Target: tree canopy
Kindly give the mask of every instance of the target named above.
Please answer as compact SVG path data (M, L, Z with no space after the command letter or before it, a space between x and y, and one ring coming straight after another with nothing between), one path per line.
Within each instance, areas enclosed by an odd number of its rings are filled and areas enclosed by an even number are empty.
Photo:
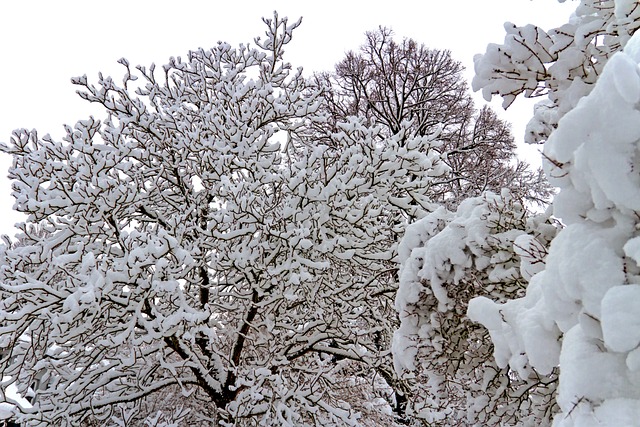
M446 91L430 93L429 103L416 97L412 113L388 122L359 110L338 111L351 103L333 82L347 82L343 69L355 57L350 53L334 75L321 75L309 80L283 58L298 22L275 16L265 21L267 37L237 48L222 42L210 49L198 49L161 67L132 67L126 59L119 60L125 73L121 81L101 74L95 84L86 75L73 79L82 98L101 107L105 117L79 120L60 142L31 130L17 130L2 150L14 157L10 172L16 209L28 215L16 240L0 246L0 340L5 350L0 357L3 399L13 405L10 416L28 425L175 425L417 425L432 416L426 410L434 396L431 386L394 369L391 353L393 333L400 324L393 305L398 285L398 246L408 224L440 214L442 204L463 207L462 196L500 187L506 178L513 184L513 206L521 206L512 220L524 228L522 201L532 195L543 197L545 188L521 191L533 175L521 166L511 167L514 143L507 126L488 109L474 110L455 64L446 52L431 51L407 39L398 46L384 29L366 36L386 49L380 63L405 63L404 54L412 58L418 70L398 68L388 75L377 74L370 86L390 96L412 78L420 88L427 83ZM420 54L452 66L451 75L423 77ZM369 93L365 108L387 111ZM15 400L9 390L30 399L30 404ZM441 115L452 110L455 121ZM476 376L459 377L472 382Z

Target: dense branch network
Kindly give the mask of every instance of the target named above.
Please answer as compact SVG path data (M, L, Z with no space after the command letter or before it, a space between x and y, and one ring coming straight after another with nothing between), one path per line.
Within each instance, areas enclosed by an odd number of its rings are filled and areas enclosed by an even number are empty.
M223 425L404 425L424 423L432 414L424 411L434 389L394 369L391 352L393 332L400 324L393 305L398 285L398 246L408 224L438 214L440 205L462 206L461 199L510 184L515 200L544 196L545 187L528 188L536 179L523 165L511 166L514 144L507 125L486 108L475 112L460 76L461 67L446 52L430 50L408 39L397 45L387 30L370 33L361 54L348 54L333 76L319 75L308 81L282 57L299 23L275 16L266 21L266 38L235 48L225 43L172 59L164 67L131 67L126 59L119 60L125 71L121 84L102 74L94 84L85 76L74 79L82 98L102 108L106 118L80 120L60 142L27 130L16 131L10 144L1 147L15 159L10 172L16 209L28 215L16 242L0 246L0 325L2 392L14 410L11 416L28 425L45 425L177 423ZM13 390L32 401L25 405L10 397ZM463 330L470 325L453 322L451 330ZM460 377L473 382L477 375ZM464 302L476 293L466 292Z
M479 196L485 191L501 192L502 188L509 188L515 196L542 204L551 193L541 173L530 170L526 163L515 161L515 143L508 124L504 122L487 106L476 109L462 75L463 66L453 59L449 51L431 49L411 39L405 39L398 43L389 29L382 27L366 34L366 41L357 52L348 52L343 60L337 64L334 73L315 74L315 85L325 88L322 107L328 115L330 126L352 116L367 118L367 123L379 125L387 135L396 135L402 131L405 138L435 134L442 143L438 150L451 171L444 179L434 182L430 192L432 199L451 208L457 207L465 198Z

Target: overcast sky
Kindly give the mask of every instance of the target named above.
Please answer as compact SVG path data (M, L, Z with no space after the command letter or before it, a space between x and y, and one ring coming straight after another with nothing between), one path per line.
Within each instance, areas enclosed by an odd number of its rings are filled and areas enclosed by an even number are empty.
M94 112L75 93L70 77L85 74L95 82L99 71L121 78L123 69L115 61L124 56L134 65L164 64L170 56L183 56L191 49L212 47L219 39L233 43L247 42L264 33L261 17L271 17L274 10L291 19L303 18L303 24L296 32L285 57L295 66L302 66L307 72L329 70L349 51L364 43L364 32L382 25L393 29L398 38L410 37L432 48L451 50L453 56L467 67L466 78L473 77L473 55L484 52L487 43L501 43L504 37L503 25L506 20L521 26L532 22L546 29L566 22L575 5L575 0L560 5L557 0L420 0L354 1L350 0L290 1L239 0L226 2L186 0L172 1L107 0L98 2L89 0L31 1L6 0L0 2L0 140L7 143L14 128L36 128L41 135L48 133L58 138L63 135L62 123L72 124ZM0 157L0 233L12 233L11 226L19 217L9 212L14 199L9 198L9 184L5 177L10 158ZM513 122L516 139L521 140L533 104L520 101L501 117ZM497 99L493 103L497 109L500 104Z

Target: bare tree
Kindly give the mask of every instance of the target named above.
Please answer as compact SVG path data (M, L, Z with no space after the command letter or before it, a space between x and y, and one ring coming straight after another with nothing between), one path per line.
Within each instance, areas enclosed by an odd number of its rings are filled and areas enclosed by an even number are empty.
M315 76L316 85L326 88L324 108L329 120L333 126L351 116L365 117L369 123L383 126L386 135L393 135L403 131L405 139L414 136L437 135L442 144L438 149L451 169L450 175L430 190L433 200L455 207L467 197L478 196L484 191L490 190L499 193L502 188L509 188L514 196L539 202L551 195L542 175L529 169L528 165L515 159L515 143L508 124L498 118L489 107L475 108L462 74L464 67L452 58L450 52L432 49L411 39L404 39L399 43L394 40L391 30L382 27L366 34L366 41L357 52L348 52L345 58L337 64L333 73L322 73Z

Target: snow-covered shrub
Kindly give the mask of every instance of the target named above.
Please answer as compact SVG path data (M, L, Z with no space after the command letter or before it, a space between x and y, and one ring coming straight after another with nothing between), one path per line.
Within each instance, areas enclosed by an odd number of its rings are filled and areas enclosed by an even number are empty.
M493 346L485 329L466 318L468 301L479 295L490 295L494 300L502 301L524 295L528 278L543 267L548 244L555 234L558 227L544 215L530 216L520 203L506 191L501 195L489 193L463 201L456 212L450 212L442 207L408 227L399 248L399 256L402 264L396 307L400 315L401 325L394 337L393 351L396 370L403 376L411 378L423 388L424 392L410 404L415 415L434 425L458 425L462 423L487 425L512 424L528 421L531 426L547 418L539 401L550 402L555 388L554 372L545 377L518 377L504 366L497 367L493 360Z
M481 297L470 302L468 316L488 328L495 346L495 356L499 367L508 366L522 377L533 373L550 374L559 366L559 382L556 400L560 408L553 422L556 427L579 426L631 426L640 424L640 221L640 57L640 35L636 34L626 44L625 49L609 59L592 91L564 116L544 146L545 168L551 183L560 189L553 202L553 212L566 226L552 241L544 270L533 276L525 296L502 304ZM625 10L638 2L615 2L615 10Z

